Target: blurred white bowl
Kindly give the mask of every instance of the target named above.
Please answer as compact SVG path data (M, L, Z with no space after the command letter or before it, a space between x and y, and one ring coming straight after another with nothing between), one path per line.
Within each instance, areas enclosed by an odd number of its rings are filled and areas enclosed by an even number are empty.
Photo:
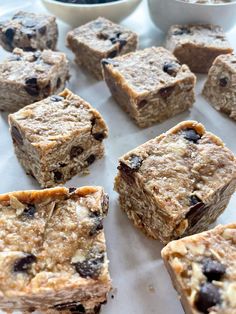
M148 0L149 12L152 20L157 27L166 32L171 25L176 24L201 23L209 23L219 25L226 31L227 31L234 27L236 23L236 2L217 4L206 4L188 3L177 0Z
M107 18L115 22L119 22L130 15L136 8L142 0L120 0L120 1L101 4L92 4L88 5L72 4L54 1L55 0L42 0L43 3L48 10L56 16L68 24L74 27L84 24L100 16Z

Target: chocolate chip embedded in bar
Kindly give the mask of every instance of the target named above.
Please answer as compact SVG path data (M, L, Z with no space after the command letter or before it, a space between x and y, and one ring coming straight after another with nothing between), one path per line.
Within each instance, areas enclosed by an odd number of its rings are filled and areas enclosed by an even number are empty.
M141 127L146 127L151 125L156 122L161 122L184 111L189 109L193 104L195 100L195 96L194 89L196 80L195 76L186 65L180 65L178 60L167 50L161 47L146 48L148 49L130 53L113 59L104 59L102 63L104 72L104 77L107 84L113 97L116 101L135 121Z
M69 70L68 61L65 54L60 52L54 52L50 50L45 50L41 52L26 52L20 49L16 48L7 60L0 63L0 95L1 99L0 106L0 111L14 112L25 106L59 92L64 88L65 84L69 77ZM61 82L60 86L56 85L59 78Z
M77 62L84 67L98 79L102 79L102 73L101 62L103 58L113 58L119 55L122 55L132 51L136 50L138 41L137 34L121 26L101 17L75 29L67 34L67 42L70 49L74 52Z
M56 18L53 16L32 13L20 11L13 16L11 20L0 22L0 43L5 50L11 51L15 48L20 48L27 51L34 51L39 50L50 49L55 50L58 36L58 31L56 22ZM47 44L50 42L50 45Z
M236 289L235 280L236 254L236 224L233 224L225 226L221 225L212 230L191 236L175 241L169 243L162 251L162 256L168 271L170 275L174 286L179 293L181 302L186 313L193 314L198 313L231 314L235 313L236 303L235 293Z
M214 108L224 113L236 121L236 102L235 95L236 73L236 56L232 54L228 54L226 55L222 55L216 58L212 66L209 71L208 76L203 89L202 94L209 102Z
M178 59L182 64L187 64L193 72L202 73L207 73L213 62L216 57L223 54L227 54L232 52L233 50L230 45L225 34L220 26L207 24L206 25L200 24L194 25L191 24L187 25L175 25L171 26L168 32L166 43L166 48L172 52Z
M115 180L115 189L119 194L120 206L136 226L149 236L155 239L160 239L164 244L172 240L206 230L224 210L236 188L236 159L234 155L218 137L206 131L202 124L195 121L186 121L179 124L165 133L145 143L122 156L119 161L118 174ZM207 266L205 272L211 272Z
M108 136L108 129L102 117L91 105L81 98L68 90L64 90L61 94L51 96L39 102L25 107L14 114L9 115L10 130L16 155L23 166L27 174L31 174L39 182L42 187L51 187L63 183L70 179L75 175L81 173L98 159L104 157L104 147L103 140ZM34 90L36 81L31 77L29 86Z
M11 312L15 310L27 312L37 311L52 314L62 310L64 314L77 313L95 314L99 312L101 305L106 302L107 294L111 288L104 232L102 228L98 228L97 232L90 233L97 228L97 222L95 218L95 213L101 224L106 216L108 207L104 210L104 199L108 198L102 187L87 187L74 188L72 194L70 189L64 188L45 189L40 191L21 191L0 195L0 207L1 215L0 220L1 228L0 241L1 245L0 260L0 288L2 292L0 296L0 309Z

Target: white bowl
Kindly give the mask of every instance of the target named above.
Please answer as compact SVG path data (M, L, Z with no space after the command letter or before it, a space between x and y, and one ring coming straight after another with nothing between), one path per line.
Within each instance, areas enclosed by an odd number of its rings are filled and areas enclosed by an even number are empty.
M148 0L149 11L152 20L157 27L163 31L167 31L170 26L174 24L202 23L209 23L219 25L226 31L227 31L234 27L236 23L236 2L227 3L219 4L204 4L190 3L182 2L178 0Z
M76 27L84 24L100 16L107 18L115 22L119 22L130 15L136 8L142 0L120 0L120 1L101 4L92 4L88 5L72 4L54 1L55 0L41 0L47 9L59 18L71 26Z

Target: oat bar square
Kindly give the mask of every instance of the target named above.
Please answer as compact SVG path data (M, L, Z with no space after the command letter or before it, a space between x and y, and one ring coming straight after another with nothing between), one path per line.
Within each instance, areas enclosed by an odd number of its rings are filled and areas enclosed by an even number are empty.
M225 34L220 26L208 24L206 25L199 24L195 25L175 25L171 26L168 32L166 43L166 48L170 50L178 59L182 64L187 64L193 72L202 73L207 73L213 62L216 57L222 54L227 54L232 52L233 50L230 45Z
M102 58L112 58L116 56L125 54L136 50L138 42L137 34L121 26L101 17L75 29L67 34L67 42L68 46L74 53L76 58L76 62L84 67L98 79L103 79L102 73L101 62Z
M121 207L136 226L149 236L155 239L159 239L164 243L189 235L206 230L225 209L236 188L236 158L218 137L206 131L202 124L195 121L186 121L179 124L165 133L132 150L120 158L117 176L115 180L115 188L119 195Z
M16 154L19 160L27 173L33 175L42 187L51 187L67 181L75 175L80 173L97 159L102 158L104 154L104 149L103 140L107 137L108 131L107 127L102 117L91 105L81 98L67 90L58 95L54 95L34 104L27 106L14 114L9 115L10 130Z
M1 227L0 242L1 249L0 256L0 308L8 312L15 310L30 312L37 310L44 312L49 311L68 311L80 313L94 314L99 312L100 305L106 301L107 294L111 287L103 226L103 220L108 210L108 196L101 187L86 186L79 188L57 188L38 191L21 191L0 195L0 208L1 212L0 223Z
M32 51L48 49L55 50L57 42L58 36L58 30L56 22L56 17L42 14L37 14L28 12L18 11L9 21L0 21L0 44L5 50L11 51L15 48L20 48L26 51Z
M146 127L156 122L161 122L186 110L193 106L195 99L194 89L196 81L195 76L186 65L180 65L177 59L167 50L161 47L152 47L147 49L131 53L112 59L103 59L104 77L113 97L116 101L135 121L141 127Z

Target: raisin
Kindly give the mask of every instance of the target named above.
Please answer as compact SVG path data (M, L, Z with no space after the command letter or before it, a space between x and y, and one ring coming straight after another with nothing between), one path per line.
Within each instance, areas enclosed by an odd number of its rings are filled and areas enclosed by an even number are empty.
M55 95L52 95L50 98L50 100L56 102L62 101L65 99L63 97Z
M203 313L209 313L208 309L221 303L221 300L220 293L217 287L215 286L211 283L206 283L202 285L201 284L200 290L196 296L195 305L198 310Z
M93 154L91 154L86 160L87 164L90 165L93 163L94 163L95 159L96 161L96 156Z
M55 305L54 308L58 310L59 311L64 311L69 310L73 313L82 314L82 313L86 313L86 311L84 307L81 303L77 302L70 302L72 303L67 303Z
M182 27L178 29L173 32L173 35L179 35L190 34L191 32L189 28L185 27Z
M46 26L42 26L38 28L38 32L42 35L45 35L47 29Z
M208 281L211 281L216 280L216 281L220 280L223 275L225 274L226 270L226 266L217 261L213 260L209 258L204 261L203 268L203 274L207 277Z
M219 81L219 85L222 87L226 87L228 83L228 81L229 81L227 77L222 77L224 78L220 78Z
M178 69L177 64L172 62L173 63L165 63L163 67L163 71L171 76L174 76L175 77L177 73Z
M81 146L77 145L79 146L74 146L71 148L70 155L70 159L76 158L77 157L83 153L84 150Z
M94 133L92 134L95 139L99 141L102 141L105 137L104 133L102 132L96 132L98 133Z
M160 89L159 93L162 98L167 98L171 95L174 90L174 86L168 86L170 87L162 88Z
M198 142L201 138L201 136L197 133L195 129L187 128L188 129L183 130L183 136L185 139L194 143L197 144Z
M57 79L56 88L59 88L61 85L61 78L59 78Z
M24 210L23 213L24 217L25 215L26 217L31 219L35 217L34 216L36 212L36 208L33 204L29 204Z
M12 28L8 28L5 32L5 36L8 44L11 45L12 45L13 39L15 35L15 30Z
M54 171L54 180L55 182L59 182L62 181L63 176L61 172L57 171Z
M97 279L100 273L104 259L104 255L100 255L99 257L91 258L87 259L82 262L78 262L74 264L75 266L76 271L79 273L82 278L86 278L89 277L95 279Z
M76 191L76 188L74 187L70 187L69 190L70 195L71 194Z
M19 145L23 145L23 138L20 132L16 126L12 126L11 129L11 133L14 144L15 143Z
M39 95L39 91L40 91L38 86L37 83L37 78L35 77L30 77L25 80L25 89L29 95L30 94L32 96L37 96Z
M113 58L117 56L117 51L115 50L113 51L111 51L108 55L107 57L109 58Z
M25 254L27 255L22 258L18 259L15 263L13 268L14 270L14 272L27 272L31 266L32 263L36 262L36 256L32 254Z

